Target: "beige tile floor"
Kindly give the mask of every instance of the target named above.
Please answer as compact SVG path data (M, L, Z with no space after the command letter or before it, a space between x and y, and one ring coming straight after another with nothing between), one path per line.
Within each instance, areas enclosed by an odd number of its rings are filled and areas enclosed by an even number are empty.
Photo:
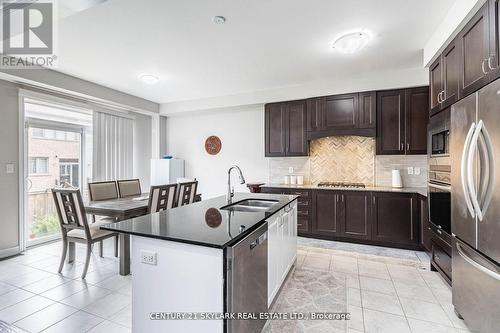
M309 271L321 281L327 281L326 275L334 275L338 278L344 279L347 311L351 313L351 319L343 325L302 325L309 332L330 332L342 330L351 333L367 332L394 333L410 332L415 333L451 332L458 333L469 332L464 323L455 316L451 302L451 289L436 272L430 272L428 257L421 253L402 250L387 250L333 242L300 240L297 265L300 270ZM0 319L19 328L19 332L131 332L131 278L118 275L118 260L112 257L112 242L105 245L105 259L94 255L85 281L79 278L83 266L84 248L78 245L75 265L65 265L64 273L58 276L57 271L61 243L54 243L29 250L23 255L0 261ZM311 295L318 296L313 286L306 286ZM286 295L280 294L277 300L285 299ZM296 309L305 309L298 304Z

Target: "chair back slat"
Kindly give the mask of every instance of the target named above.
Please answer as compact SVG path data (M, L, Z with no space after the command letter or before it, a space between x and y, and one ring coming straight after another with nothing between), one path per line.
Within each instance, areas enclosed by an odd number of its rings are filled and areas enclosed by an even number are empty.
M141 193L140 179L131 179L129 180L118 180L117 182L118 192L120 197L122 198L131 196L140 195Z
M60 224L63 229L82 228L88 229L88 223L84 209L80 191L79 189L52 189L53 196Z
M102 182L94 182L88 184L90 200L93 201L98 201L111 199L115 199L119 197L116 181L104 181Z
M177 184L166 184L168 185L151 186L149 200L149 212L153 213L161 211L175 207L176 201L175 197L177 190Z
M180 183L177 185L179 186L178 193L177 202L177 206L181 206L193 203L195 199L197 189L198 181L194 180L196 181Z

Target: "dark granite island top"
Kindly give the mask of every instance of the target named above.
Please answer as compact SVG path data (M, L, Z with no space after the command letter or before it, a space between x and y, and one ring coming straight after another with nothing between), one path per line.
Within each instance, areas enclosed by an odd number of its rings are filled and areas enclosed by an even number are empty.
M270 217L298 198L298 195L287 195L244 193L234 193L233 204L246 199L260 199L275 200L279 201L265 212L246 212L223 210L222 207L227 206L226 196L221 196L188 205L111 224L101 227L101 229L132 235L216 248L223 249L236 243L261 225Z

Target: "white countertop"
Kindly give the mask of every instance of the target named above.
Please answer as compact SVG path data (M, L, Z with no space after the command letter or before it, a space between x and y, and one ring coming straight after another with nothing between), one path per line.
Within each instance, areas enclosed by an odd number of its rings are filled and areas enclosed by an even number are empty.
M310 185L290 185L269 183L261 186L262 187L286 188L293 189L310 189L333 190L340 190L363 191L388 192L403 193L416 193L427 197L427 187L411 187L395 188L388 186L368 186L364 188L338 187L320 187L316 185L308 184Z

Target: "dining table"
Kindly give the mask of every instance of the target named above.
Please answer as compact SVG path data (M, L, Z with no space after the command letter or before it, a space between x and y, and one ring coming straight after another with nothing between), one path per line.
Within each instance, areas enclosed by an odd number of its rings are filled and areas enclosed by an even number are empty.
M122 198L118 198L96 201L88 201L84 203L86 213L92 215L110 217L114 218L117 222L148 214L148 209L149 193L146 193L138 195ZM119 273L124 276L130 274L130 235L124 234L119 234L119 256L120 258Z

